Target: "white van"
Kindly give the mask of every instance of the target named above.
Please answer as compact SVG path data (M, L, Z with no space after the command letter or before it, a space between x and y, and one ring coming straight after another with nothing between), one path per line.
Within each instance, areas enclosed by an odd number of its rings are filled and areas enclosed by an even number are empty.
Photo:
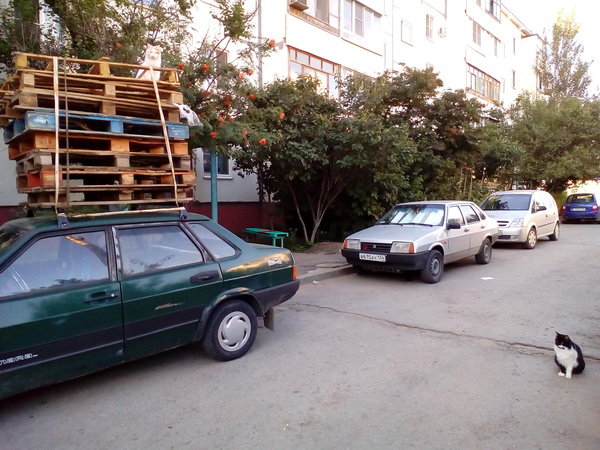
M551 241L558 240L560 232L559 212L554 198L547 191L533 190L513 190L492 193L482 204L481 208L490 216L498 221L500 235L497 242L516 243L521 243L524 248L533 250L539 237L548 236Z

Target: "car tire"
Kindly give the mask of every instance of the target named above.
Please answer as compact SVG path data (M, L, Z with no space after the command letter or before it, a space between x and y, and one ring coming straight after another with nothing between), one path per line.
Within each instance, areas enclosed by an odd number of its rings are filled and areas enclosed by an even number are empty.
M537 242L537 232L534 226L529 231L526 238L525 242L522 244L523 248L528 249L533 249L535 246Z
M433 250L429 253L425 267L420 271L420 275L423 282L433 284L438 283L441 279L443 274L444 268L444 261L443 256L441 252L437 250Z
M559 239L560 233L560 225L558 221L557 221L554 228L553 234L549 235L549 240L552 241L556 241Z
M209 320L202 342L203 347L207 354L217 360L224 361L228 361L236 359L246 354L252 346L255 340L257 332L258 324L256 313L250 305L240 300L232 300L218 307Z
M475 255L475 259L478 264L487 264L491 261L492 255L492 244L490 240L486 238L482 244L481 249L479 253Z

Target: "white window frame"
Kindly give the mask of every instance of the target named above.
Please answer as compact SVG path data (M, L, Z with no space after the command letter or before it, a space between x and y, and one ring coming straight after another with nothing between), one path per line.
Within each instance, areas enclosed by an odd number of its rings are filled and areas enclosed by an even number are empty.
M484 72L469 64L467 64L467 87L473 91L478 93L486 98L495 101L500 101L500 91L501 87L500 82Z
M344 30L368 41L378 41L381 36L381 23L382 15L361 3L354 0L344 0L344 5L343 9L344 15Z
M482 32L483 28L476 21L472 20L473 28L472 42L480 47L482 43Z
M402 42L407 43L405 44L413 45L413 26L412 24L408 22L403 20L401 23L401 38Z
M217 165L218 169L217 174L217 179L233 179L232 172L232 160L226 156L221 154L217 154ZM211 166L210 151L206 151L199 149L202 156L202 164L203 178L208 180L211 176Z
M434 18L431 14L426 14L425 23L425 34L428 39L433 40L434 34Z
M336 78L340 74L341 66L312 54L289 47L289 74L290 78L296 78L300 76L309 75L315 77L321 81L321 87L323 92L335 98L339 97L339 89Z

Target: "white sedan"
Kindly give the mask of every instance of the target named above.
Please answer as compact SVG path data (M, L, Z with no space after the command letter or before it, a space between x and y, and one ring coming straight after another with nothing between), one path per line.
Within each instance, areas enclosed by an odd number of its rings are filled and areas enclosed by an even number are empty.
M478 264L488 264L492 256L492 246L498 238L498 223L472 202L442 200L404 203L396 205L389 211L373 226L353 234L345 239L341 253L348 262L359 271L419 271L423 282L436 283L441 280L445 264L473 256Z

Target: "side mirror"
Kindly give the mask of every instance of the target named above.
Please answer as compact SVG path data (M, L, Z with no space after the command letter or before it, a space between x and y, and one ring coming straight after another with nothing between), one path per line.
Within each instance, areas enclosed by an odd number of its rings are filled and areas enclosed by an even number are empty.
M547 210L547 207L543 205L540 205L537 210L538 211L543 211Z
M447 224L447 228L448 230L453 229L460 229L461 227L460 223L458 221L454 220L449 220Z

